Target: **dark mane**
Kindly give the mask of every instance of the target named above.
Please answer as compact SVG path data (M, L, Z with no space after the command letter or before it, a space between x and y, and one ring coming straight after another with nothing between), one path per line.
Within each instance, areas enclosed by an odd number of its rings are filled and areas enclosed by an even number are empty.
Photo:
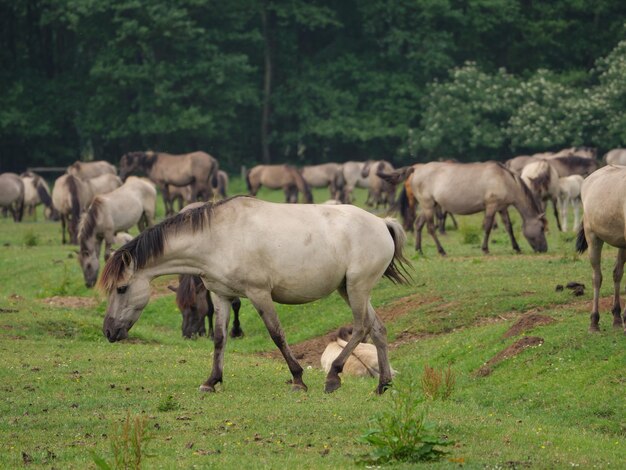
M589 158L571 154L566 156L556 157L555 159L566 165L570 167L581 166L587 168L595 162Z
M119 279L123 277L127 267L133 264L135 270L142 269L150 260L157 258L163 254L167 238L183 231L190 231L194 233L202 230L210 224L211 217L215 208L236 199L249 196L240 195L215 202L208 202L196 208L190 209L168 218L156 225L145 230L132 240L114 252L105 265L99 281L99 287L109 294Z
M179 309L183 311L196 305L196 296L197 288L202 281L199 276L195 276L189 274L179 275L179 285L176 291L176 302Z
M496 162L499 166L507 172L517 183L522 189L526 199L530 203L537 214L540 214L542 211L540 207L536 198L532 192L521 178L521 177L508 168L501 162Z
M90 205L86 212L81 219L78 234L78 240L82 251L86 249L86 241L91 238L94 234L97 222L97 219L102 206L102 200L100 197L96 197Z

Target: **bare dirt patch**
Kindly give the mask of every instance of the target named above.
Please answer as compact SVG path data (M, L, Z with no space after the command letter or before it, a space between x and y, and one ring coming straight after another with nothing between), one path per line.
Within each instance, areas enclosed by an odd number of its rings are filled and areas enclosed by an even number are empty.
M42 302L48 305L56 307L69 308L90 308L95 307L98 303L97 299L90 297L66 296L55 296L43 299Z
M515 324L514 323L508 331L504 333L503 337L508 338L519 335L538 326L547 325L555 322L556 320L550 316L534 313L523 315Z
M527 348L537 346L543 344L544 340L539 337L525 336L514 343L499 353L482 366L477 372L477 375L482 377L490 375L497 364L503 361L519 354Z

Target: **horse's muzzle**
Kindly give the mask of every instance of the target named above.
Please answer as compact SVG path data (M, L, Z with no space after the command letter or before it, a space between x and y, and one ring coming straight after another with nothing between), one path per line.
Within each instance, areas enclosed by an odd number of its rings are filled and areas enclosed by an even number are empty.
M115 320L107 317L104 321L103 329L103 333L107 340L112 343L121 340L128 338L128 327L124 326L120 326L115 324Z

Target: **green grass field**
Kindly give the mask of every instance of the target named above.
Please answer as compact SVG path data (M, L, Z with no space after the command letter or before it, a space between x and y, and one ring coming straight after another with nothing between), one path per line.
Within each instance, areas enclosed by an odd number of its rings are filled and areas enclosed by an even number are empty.
M351 468L369 448L356 440L369 429L371 419L390 405L391 392L377 397L374 380L345 377L341 388L333 394L323 394L324 372L314 367L304 373L309 393L293 393L286 382L290 377L284 361L270 359L258 353L276 349L257 314L244 299L241 317L245 339L228 341L223 387L215 394L201 394L197 388L209 375L213 346L206 338L183 340L180 331L181 320L172 295L165 287L172 279L155 280L155 290L161 292L148 305L126 342L108 344L101 331L106 301L100 293L85 288L73 245L61 246L60 224L44 220L40 212L37 223L29 219L19 224L0 218L0 389L0 468L95 468L94 454L112 464L111 443L119 439L121 425L128 416L145 421L143 468ZM534 254L520 232L520 220L515 212L513 219L523 254L515 255L502 228L493 233L489 255L481 254L481 216L458 217L460 228L441 238L449 256L440 258L429 236L424 233L424 256L415 255L413 233L405 251L415 267L413 285L399 287L383 279L371 295L375 308L403 308L403 313L387 324L390 342L406 339L391 349L391 365L400 371L396 386L404 390L421 380L425 364L441 370L450 366L457 381L450 400L427 401L428 420L436 424L438 433L455 442L446 458L423 466L439 468L622 468L626 457L623 444L626 433L626 336L611 328L612 318L604 300L599 335L588 334L592 274L586 257L574 254L574 233L560 234L551 216L548 254ZM279 306L279 316L291 345L324 334L350 321L351 313L335 293L324 300L301 306ZM556 321L521 334L543 338L543 342L497 364L487 377L476 374L483 364L522 337L502 337L515 322L532 312L552 317ZM611 273L615 249L605 248L603 298L611 296ZM578 280L587 286L584 296L574 297L570 290L555 291L555 285ZM279 201L283 195L263 190L258 197ZM244 192L241 181L234 180L230 193ZM315 201L326 200L326 191L316 191ZM396 468L416 468L405 463Z

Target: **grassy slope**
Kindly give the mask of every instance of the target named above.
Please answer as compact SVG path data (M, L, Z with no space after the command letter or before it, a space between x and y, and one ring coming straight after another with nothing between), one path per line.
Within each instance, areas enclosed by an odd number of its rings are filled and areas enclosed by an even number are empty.
M59 225L40 219L18 225L0 219L0 308L15 311L0 313L0 376L3 398L0 402L0 468L17 467L30 457L33 465L60 468L83 468L92 465L91 450L110 460L110 438L127 414L146 417L151 436L147 449L155 456L145 459L146 468L179 468L221 466L226 468L349 467L366 449L354 440L367 430L369 419L388 405L390 395L374 396L374 381L346 378L339 392L328 396L322 392L324 376L318 369L306 370L307 394L293 394L284 382L289 378L285 363L261 358L254 352L275 348L247 300L241 313L246 338L228 343L224 388L212 396L195 391L209 373L212 347L207 340L185 341L180 337L180 319L171 294L152 301L131 333L133 341L110 345L100 334L105 300L85 287L72 247L61 247ZM393 350L391 356L394 367L400 370L399 386L420 379L425 363L442 369L450 363L458 380L452 400L430 404L429 416L449 438L457 441L450 458L432 466L453 466L463 461L469 468L529 466L535 468L621 466L624 454L621 443L626 433L626 407L622 396L626 377L623 333L610 330L610 313L602 312L602 334L591 336L587 333L591 273L586 259L573 255L572 236L550 232L548 255L533 255L520 234L523 255L514 255L502 229L494 235L489 257L480 254L480 241L464 244L462 238L480 226L480 217L462 218L462 230L452 231L442 241L450 256L439 258L430 239L425 238L425 256L417 259L411 246L406 247L415 264L415 285L397 287L383 280L373 294L374 306L391 305L395 300L412 294L423 302L388 326L391 340L404 332L433 334ZM350 314L336 294L307 306L279 306L288 340L293 343L322 334L350 320ZM476 369L515 340L501 337L516 318L533 308L558 320L529 333L544 338L544 343L498 365L489 377L477 377ZM62 308L42 301L55 295L93 297L95 308ZM572 280L586 282L587 295L577 299L567 291L555 292L554 286ZM605 251L605 280L609 280L614 249ZM260 197L277 200L281 196L264 191ZM36 236L37 246L25 247L24 241ZM610 282L605 282L602 295L610 295ZM176 406L171 411L159 411L168 402ZM316 192L316 200L324 200L326 193Z

